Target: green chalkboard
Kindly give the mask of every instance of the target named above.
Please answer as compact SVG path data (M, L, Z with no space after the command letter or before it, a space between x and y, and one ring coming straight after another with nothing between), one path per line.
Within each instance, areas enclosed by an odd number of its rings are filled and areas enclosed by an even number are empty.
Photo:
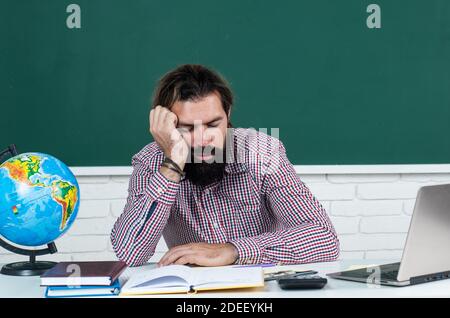
M20 151L38 151L52 154L72 166L99 166L130 165L131 156L151 140L148 130L148 112L154 85L161 75L180 64L199 63L215 68L230 82L236 97L232 119L234 127L277 128L293 164L383 164L450 163L450 0L304 0L281 1L243 0L212 1L208 0L27 0L1 0L0 21L0 149L14 142ZM68 28L67 19L73 11L65 12L71 3L79 4L81 28ZM374 11L367 12L368 5L374 2L379 6L381 28L368 28L367 19Z

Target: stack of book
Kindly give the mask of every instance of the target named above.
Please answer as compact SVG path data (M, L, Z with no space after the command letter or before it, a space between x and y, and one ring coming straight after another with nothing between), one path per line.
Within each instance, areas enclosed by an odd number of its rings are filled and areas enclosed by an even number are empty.
M46 287L45 297L50 298L59 297L110 296L119 295L121 287L119 281L119 277L127 267L126 263L119 261L95 261L90 262L61 262L51 269L44 273L41 277L41 285Z

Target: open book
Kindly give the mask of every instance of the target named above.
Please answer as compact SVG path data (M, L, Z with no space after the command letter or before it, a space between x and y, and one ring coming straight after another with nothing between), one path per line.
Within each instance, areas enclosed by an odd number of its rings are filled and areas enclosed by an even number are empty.
M185 293L209 290L227 289L257 287L264 286L264 282L263 271L261 267L245 268L221 267L199 267L193 268L182 265L171 265L133 274L123 287L120 295L138 295L153 294L176 293Z

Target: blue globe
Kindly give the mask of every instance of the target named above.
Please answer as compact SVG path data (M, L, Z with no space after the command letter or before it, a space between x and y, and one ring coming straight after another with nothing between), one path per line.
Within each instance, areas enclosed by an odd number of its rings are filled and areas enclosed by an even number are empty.
M66 165L53 156L41 153L25 153L11 158L0 165L0 235L10 241L19 245L30 246L39 246L52 242L65 233L74 222L79 208L80 196L79 186L75 177Z

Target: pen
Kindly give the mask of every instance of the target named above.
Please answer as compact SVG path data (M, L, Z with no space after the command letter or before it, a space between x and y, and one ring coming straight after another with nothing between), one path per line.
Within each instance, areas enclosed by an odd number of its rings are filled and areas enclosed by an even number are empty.
M265 281L269 281L276 280L284 278L290 278L310 275L317 274L317 272L312 270L300 271L292 271L288 270L286 271L282 271L271 273L266 273L265 276Z
M317 271L309 270L310 271L295 272L297 273L293 275L293 277L305 275L311 275L319 273Z
M243 265L233 266L233 268L238 268L255 267L265 267L263 268L276 266L279 264L273 264L269 263L267 264L257 264Z

